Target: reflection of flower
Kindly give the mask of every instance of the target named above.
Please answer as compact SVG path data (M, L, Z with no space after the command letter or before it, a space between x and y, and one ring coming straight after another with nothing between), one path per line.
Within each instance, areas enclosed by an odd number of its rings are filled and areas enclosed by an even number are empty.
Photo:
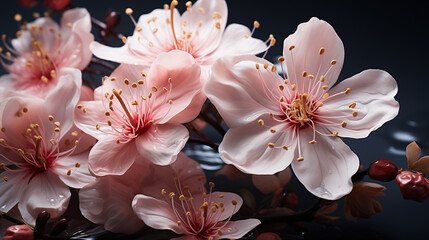
M48 17L42 17L35 20L34 22L23 25L17 34L18 38L11 41L12 48L5 42L7 50L11 51L6 53L6 61L3 65L10 74L1 77L0 82L0 86L6 90L11 91L12 96L15 91L21 91L42 97L46 96L48 92L55 88L56 84L61 81L67 81L62 74L62 69L66 67L76 68L82 70L86 67L93 55L89 50L89 43L94 40L91 31L91 23L89 14L86 9L80 9L78 8L64 12L60 26Z
M90 152L89 165L92 172L98 176L109 175L122 175L136 161L147 160L160 165L166 165L175 161L177 155L184 146L189 136L188 130L181 124L193 120L198 114L203 103L193 99L201 92L201 86L199 81L200 73L200 67L190 55L180 51L175 50L168 53L161 53L150 69L143 67L127 65L120 65L110 76L105 78L103 84L95 90L95 101L84 101L77 105L76 112L76 125L84 131L99 140ZM144 70L150 70L146 74Z
M33 240L34 238L34 234L32 230L26 225L15 225L10 227L6 230L5 235L3 238L3 240Z
M231 217L239 210L243 202L240 196L233 193L221 192L212 192L214 184L210 183L210 191L207 193L204 186L205 180L204 173L199 165L188 158L183 158L177 161L170 166L155 166L152 173L142 185L142 194L137 195L133 201L133 208L138 217L144 221L148 226L158 229L168 229L173 231L178 234L186 234L182 239L219 239L224 238L233 239L237 239L241 237L261 222L256 219L250 219L238 221L230 221Z
M338 136L343 137L363 138L389 120L396 116L399 108L397 103L393 98L397 91L397 84L389 74L380 70L368 70L341 82L333 88L342 67L344 55L343 44L331 26L323 21L313 18L307 23L301 24L295 33L284 40L284 57L278 58L281 63L286 62L287 79L283 79L277 74L276 67L263 59L252 56L223 57L213 65L211 75L205 87L206 93L230 128L220 146L219 151L222 159L228 164L233 164L242 171L254 174L272 174L282 170L291 164L296 176L311 193L326 199L338 199L351 191L352 187L351 176L357 171L359 164L358 158Z
M386 189L384 186L374 183L366 182L358 182L354 184L353 189L350 194L345 197L345 215L347 219L352 221L356 221L356 218L370 218L377 213L382 213L382 207L377 197L386 195L382 192Z
M88 170L87 164L89 152L88 148L94 143L79 131L72 130L73 124L73 110L79 99L80 85L80 71L71 68L61 70L66 81L62 81L48 95L45 100L34 97L12 97L3 101L0 112L2 113L0 138L0 155L3 159L0 163L0 169L6 170L0 174L0 210L6 212L18 203L19 210L23 218L28 222L33 224L37 215L40 211L45 210L50 213L52 217L57 217L66 211L71 194L68 187L81 188L93 180Z
M127 38L124 46L119 48L108 47L95 42L91 44L91 49L96 56L105 59L121 63L144 65L150 65L159 53L166 52L176 49L190 53L202 67L202 78L205 79L208 75L209 70L214 61L224 55L253 54L257 54L267 49L263 41L252 38L252 34L248 28L242 25L236 24L231 24L225 30L228 12L225 0L200 0L191 6L189 1L187 4L187 10L181 17L175 6L179 3L176 1L172 1L170 9L157 9L150 13L141 16L136 24L136 28L133 35ZM131 14L132 10L128 9L128 14Z

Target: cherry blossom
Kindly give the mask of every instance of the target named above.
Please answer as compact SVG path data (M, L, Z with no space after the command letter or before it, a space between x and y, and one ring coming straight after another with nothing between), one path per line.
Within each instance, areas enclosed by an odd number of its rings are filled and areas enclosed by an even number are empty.
M159 189L166 185L171 184L173 189L175 184L173 176L180 175L182 186L194 186L201 187L205 182L205 178L204 173L199 164L185 155L184 153L179 153L176 161L170 165L162 166L145 163L141 164L137 162L125 173L119 176L113 175L100 177L93 183L86 186L80 190L79 195L81 213L88 219L97 224L103 224L105 229L114 232L126 233L131 234L136 232L145 225L134 213L132 206L132 202L135 196L142 193L155 196L159 195ZM196 177L200 177L200 181L195 181Z
M97 176L112 175L122 175L136 161L143 161L147 160L160 165L167 165L175 161L177 155L184 146L189 136L189 131L181 124L193 120L199 113L203 102L193 100L201 93L200 74L200 68L190 54L177 50L166 53L161 53L150 68L122 64L108 77L104 78L103 85L95 89L95 100L79 102L76 109L76 125L81 129L99 140L90 152L89 161L90 170Z
M203 172L198 163L183 158L177 161L170 166L158 167L154 168L153 175L149 176L142 187L143 194L136 195L132 203L135 214L149 226L156 229L168 229L173 231L178 234L187 234L177 239L220 239L224 238L233 239L241 238L245 234L258 225L260 221L256 219L249 219L237 221L230 221L232 216L239 210L243 202L240 196L234 193L222 192L213 192L214 183L209 183L210 189L207 194L204 184L206 180Z
M95 142L91 139L85 139L83 132L73 130L73 111L79 99L80 85L81 74L79 70L70 68L62 68L61 73L66 80L58 83L45 100L32 96L17 96L8 98L2 101L0 111L1 115L0 150L0 169L4 171L0 172L0 210L7 212L18 203L18 209L26 222L34 224L36 216L43 210L48 211L54 219L64 213L67 208L71 195L69 187L81 188L95 179L90 175L87 165L89 152L88 148Z
M142 15L137 22L132 18L135 25L135 30L133 35L123 39L125 43L123 47L115 48L105 46L97 42L93 42L90 47L95 56L108 60L121 63L144 65L150 65L156 58L159 53L166 52L176 49L190 53L196 60L201 65L202 73L201 77L203 81L208 77L209 70L214 61L223 56L228 55L251 54L257 54L267 50L267 46L263 41L253 38L252 35L255 29L251 31L245 26L238 24L231 24L226 28L228 10L225 0L199 0L192 5L190 1L186 3L187 9L181 16L176 8L178 1L173 0L170 6L166 5L163 9L157 9L148 14ZM126 13L131 16L133 12L131 9L127 9ZM255 28L259 27L259 22L254 23Z
M0 59L2 65L10 73L0 78L0 89L9 90L9 95L13 95L15 90L38 96L43 98L60 82L65 80L61 70L62 68L67 67L75 68L82 70L86 67L91 59L92 55L89 49L89 45L93 40L93 36L91 33L91 23L89 14L86 9L77 8L64 12L60 26L49 17L41 17L30 23L22 25L20 30L17 33L17 38L11 40L11 45L7 42L5 34L3 37L3 41L5 48Z
M313 17L309 22L299 25L297 31L284 40L284 56L279 58L283 72L283 77L279 76L276 66L263 59L252 56L223 57L211 67L213 73L206 83L205 90L208 97L217 108L230 129L226 134L219 148L220 154L225 163L232 164L244 172L254 174L271 174L281 171L291 164L296 176L310 192L317 196L327 199L337 199L352 191L351 177L359 168L359 159L339 137L363 138L397 115L399 106L394 97L397 91L396 81L387 72L380 70L366 70L333 86L339 75L344 59L344 46L330 24Z

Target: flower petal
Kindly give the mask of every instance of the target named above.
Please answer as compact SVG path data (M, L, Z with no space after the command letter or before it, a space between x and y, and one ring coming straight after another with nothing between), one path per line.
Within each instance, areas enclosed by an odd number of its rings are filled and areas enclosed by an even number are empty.
M129 142L125 143L117 143L115 138L103 138L98 141L91 150L89 156L89 168L91 172L97 176L114 175L121 175L125 173L136 160L142 160L141 156L138 153L134 141Z
M25 221L31 224L34 224L37 216L41 211L46 211L50 213L51 218L57 218L65 212L68 206L71 194L69 189L54 173L47 172L37 174L33 177L24 191L19 201L18 207Z
M195 43L194 55L199 56L204 56L211 53L213 51L218 47L221 40L223 32L225 28L227 22L228 12L227 5L225 0L199 0L191 7L191 11L187 11L182 14L182 19L186 21L190 32L198 32L198 42ZM197 26L201 23L201 27ZM218 27L215 25L219 24Z
M331 96L337 93L341 94L331 98L327 98L323 107L319 108L318 113L321 117L328 117L328 120L338 123L335 125L329 124L329 130L338 132L341 137L363 138L368 136L370 132L374 131L388 121L392 119L398 114L399 108L399 104L394 98L397 92L397 86L396 82L391 75L384 71L380 70L367 70L341 82L328 92ZM347 88L351 89L350 93L346 94L340 93L345 91ZM345 120L347 123L346 127L342 127L341 124ZM353 103L357 103L354 108L349 107ZM352 115L354 111L358 114L356 116Z
M232 56L222 58L215 63L212 68L212 73L206 83L204 90L210 100L222 116L228 126L232 128L252 122L263 114L267 114L270 112L281 114L278 104L278 98L273 96L280 95L280 91L277 86L281 83L281 78L275 73L263 68L263 65L268 62L263 59L248 55L242 56ZM258 63L260 70L256 69L256 63Z
M189 131L185 127L181 125L171 124L164 124L162 125L155 125L151 127L148 131L141 135L137 137L135 141L136 147L138 151L141 156L155 164L162 165L167 165L173 163L176 159L178 154L182 149L186 143L189 136Z
M229 221L221 230L220 238L235 239L239 239L249 232L258 225L261 224L260 220L256 219L244 219L246 220L233 221Z
M26 186L25 184L19 184L20 180L24 178L26 174L18 173L11 173L7 171L0 173L0 212L9 212L18 202L20 198L22 193ZM7 181L4 180L6 177Z
M79 191L79 206L83 215L92 222L98 224L103 224L105 229L109 231L130 234L134 233L141 229L145 224L134 214L132 207L132 201L136 194L140 193L140 183L145 176L150 174L148 166L138 164L134 164L124 175L118 176L111 176L99 177L96 182L86 186Z
M219 153L223 161L227 164L232 164L245 173L258 174L273 174L282 170L289 166L295 155L296 141L293 139L294 135L291 130L283 133L271 133L270 129L260 126L256 121L236 128L231 128L226 134L219 148ZM271 148L267 145L272 142L276 148ZM288 151L282 148L283 145L288 146ZM279 128L279 126L274 126L271 128ZM268 123L268 120L264 122Z
M108 126L105 114L106 111L101 101L83 101L79 103L79 107L74 109L75 123L76 126L87 134L97 139L101 139L111 135L105 134L111 131L111 127ZM96 125L100 125L100 129L98 131Z
M251 32L246 26L238 24L230 24L226 29L223 35L222 40L218 48L210 54L206 56L203 56L198 59L202 65L212 64L218 59L224 56L233 55L241 55L248 54L255 55L267 50L268 48L266 44L262 40L251 37Z
M199 99L200 102L193 101L202 91L202 86L200 82L200 76L201 70L200 66L196 63L194 58L189 54L178 50L174 50L167 53L160 53L157 58L151 66L149 74L149 78L150 84L157 87L161 91L164 87L169 90L164 93L168 98L161 96L154 99L152 98L151 104L153 111L153 117L161 124L168 122L173 123L182 123L191 121L198 115L200 111L205 99ZM179 113L181 113L181 118L174 118ZM169 104L169 100L173 100L171 104ZM169 83L169 79L171 79L171 84ZM194 106L190 106L192 102Z
M136 195L132 203L133 210L138 217L145 222L145 224L153 228L158 229L164 229L171 230L178 234L186 233L177 223L178 220L169 204L165 201L156 199L145 195L140 194Z
M58 65L77 68L83 70L89 63L92 57L92 54L89 48L90 43L94 40L94 36L91 33L91 18L89 12L84 8L75 8L64 12L61 21L61 31L63 35L63 39L67 39L63 43L61 47L61 52L62 56L67 56L62 58L62 62ZM71 24L71 27L68 25Z
M406 155L408 163L408 168L410 168L419 158L421 154L421 150L420 148L414 140L413 142L407 145L406 150Z
M263 193L266 194L273 192L274 192L280 187L278 177L274 175L252 175L252 181L255 187Z
M300 144L303 161L292 161L292 167L296 176L300 181L310 192L318 197L331 200L338 199L352 191L353 185L351 181L351 176L356 173L359 167L359 159L341 139L337 137L326 137L324 136L316 137L317 143L313 144L308 143L313 137L313 132L312 128L308 127L300 130ZM327 129L317 129L323 133L327 132Z
M90 183L95 181L95 177L90 174L88 167L88 162L89 148L87 151L74 155L69 156L66 158L58 160L53 168L53 170L59 177L67 186L79 189Z
M288 77L292 83L297 84L298 91L304 91L304 82L312 81L309 78L304 80L303 71L307 72L307 76L311 75L315 76L314 81L319 81L321 75L325 75L325 80L324 84L330 87L335 83L338 78L340 72L344 61L344 47L342 42L331 25L324 21L313 17L308 22L300 24L294 34L288 36L284 41L284 45L283 56L284 54L286 64ZM331 61L336 59L336 64L331 67ZM321 48L325 49L323 54L320 54ZM296 47L290 51L289 49L292 45Z

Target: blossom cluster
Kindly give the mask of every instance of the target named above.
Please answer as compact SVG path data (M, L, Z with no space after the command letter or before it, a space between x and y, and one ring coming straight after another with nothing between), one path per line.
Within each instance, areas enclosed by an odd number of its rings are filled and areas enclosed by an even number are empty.
M40 212L48 212L51 218L60 218L67 209L74 189L78 191L80 213L88 220L112 232L133 234L145 227L170 230L186 239L236 239L242 237L262 222L258 219L249 217L236 221L233 216L243 204L243 198L235 193L214 191L215 183L208 181L200 165L182 152L196 127L191 123L201 114L203 107L211 104L228 128L218 148L220 158L226 165L244 174L251 174L256 187L266 194L273 193L278 196L292 176L289 166L306 189L316 197L326 200L336 200L346 196L346 218L369 217L382 210L377 198L385 188L375 183L353 182L351 177L359 173L359 157L342 141L341 137L364 138L398 114L399 104L394 98L397 92L396 80L384 70L366 70L336 84L344 61L344 46L332 26L315 17L299 25L296 32L284 39L282 55L275 64L254 55L265 54L277 40L271 34L266 42L253 36L260 23L255 21L252 30L241 24L227 24L228 11L225 0L201 0L186 3L186 11L180 14L176 7L179 3L173 0L170 4L134 19L131 7L125 10L134 25L134 34L121 38L123 47L110 47L104 42L94 41L91 18L86 9L75 8L64 11L59 25L47 15L22 24L15 38L10 40L4 35L1 62L8 74L0 77L0 211L6 213L17 207L19 214L29 226L34 225ZM84 82L82 73L90 64L106 60L117 64L94 90ZM408 182L395 168L389 178L409 186L401 188L412 193L411 199L425 199L416 188L429 189L429 181L417 173L423 187ZM426 158L417 161L415 154L409 158L409 168L425 174L428 170ZM385 179L383 167L379 170L373 165L373 179ZM329 213L332 209L325 205L318 214ZM368 200L365 208L356 207L362 199ZM294 207L294 195L289 195L289 208ZM273 197L272 204L277 206L280 198Z

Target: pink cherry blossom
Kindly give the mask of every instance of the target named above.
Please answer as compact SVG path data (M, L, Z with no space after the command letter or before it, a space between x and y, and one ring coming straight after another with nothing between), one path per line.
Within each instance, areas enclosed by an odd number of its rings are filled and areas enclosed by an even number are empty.
M205 182L205 178L204 173L199 164L188 157L183 153L179 153L176 161L170 165L162 166L145 163L141 164L137 162L125 173L119 176L112 175L108 176L98 177L96 182L86 186L80 190L79 195L81 212L89 220L97 224L103 224L105 229L110 231L131 234L136 232L142 228L144 224L134 213L132 206L132 202L135 196L142 193L152 196L156 196L160 195L160 189L164 187L174 188L175 182L173 178L179 174L182 186L190 186L201 191L196 187L201 187ZM195 180L199 177L200 181Z
M0 175L0 210L7 212L18 203L19 211L26 222L34 224L36 216L43 210L48 211L53 218L58 217L65 212L69 202L71 193L68 187L81 188L95 179L90 175L87 165L89 152L88 148L95 142L91 139L86 139L82 132L72 130L73 124L73 111L79 99L80 85L80 70L64 67L61 72L66 81L60 82L48 95L45 100L36 97L22 96L11 97L2 101L0 107L1 130L0 135L0 167L2 171Z
M143 194L136 195L132 203L132 206L136 215L145 222L145 224L156 229L166 229L171 230L178 234L187 234L177 239L220 239L225 238L232 239L236 239L240 238L260 223L258 219L250 219L238 221L230 221L232 216L239 210L243 202L240 196L234 193L222 192L213 192L214 183L209 182L210 190L208 194L204 185L206 180L204 174L199 164L187 158L183 158L177 161L170 166L160 166L154 167L153 174L142 184Z
M276 66L263 59L251 56L225 57L214 64L212 69L213 73L205 86L205 92L216 107L230 128L220 146L220 155L225 163L232 164L244 172L255 174L272 174L282 170L291 164L296 176L310 192L317 196L327 199L338 199L351 191L352 187L351 177L359 168L359 159L339 137L363 138L397 115L399 106L394 97L397 91L397 84L391 75L381 70L366 70L332 87L338 78L344 59L344 46L330 24L313 17L309 22L299 25L297 31L284 40L284 57L279 58L282 68L286 67L283 77L278 76Z
M137 22L132 18L136 27L133 35L124 39L125 45L118 48L114 48L102 45L94 41L90 47L92 51L97 57L108 60L121 63L144 65L150 65L156 58L159 53L166 52L176 49L190 53L196 60L201 65L202 73L201 77L204 82L208 76L209 70L214 61L221 57L226 55L255 54L261 53L267 49L266 44L262 41L252 37L253 32L243 25L237 24L231 24L225 29L227 21L228 10L225 0L198 0L195 4L191 6L190 2L186 4L187 10L181 16L175 7L179 3L174 0L169 7L167 6L163 9L157 9L148 14L142 15ZM127 14L132 15L132 9L127 9ZM258 27L260 23L254 23Z
M181 51L175 50L168 53L161 53L150 68L123 64L114 71L111 76L104 79L103 85L95 89L95 101L84 101L78 104L76 111L76 124L81 129L99 140L90 152L89 165L92 172L97 176L110 175L122 175L136 161L148 160L158 165L166 165L175 161L177 155L184 146L189 136L188 130L181 124L193 120L199 113L203 102L193 100L201 93L200 74L200 67L190 55Z
M17 38L12 40L10 46L4 38L5 51L1 54L0 62L3 66L10 74L0 77L0 87L9 90L9 94L13 95L14 91L19 91L38 96L44 98L59 82L64 81L61 70L62 68L67 67L76 68L82 70L86 67L92 56L92 54L89 49L89 45L93 40L93 36L91 33L91 23L89 14L86 9L77 8L64 12L60 26L48 17L42 17L35 20L34 22L22 25L21 29L17 34Z

